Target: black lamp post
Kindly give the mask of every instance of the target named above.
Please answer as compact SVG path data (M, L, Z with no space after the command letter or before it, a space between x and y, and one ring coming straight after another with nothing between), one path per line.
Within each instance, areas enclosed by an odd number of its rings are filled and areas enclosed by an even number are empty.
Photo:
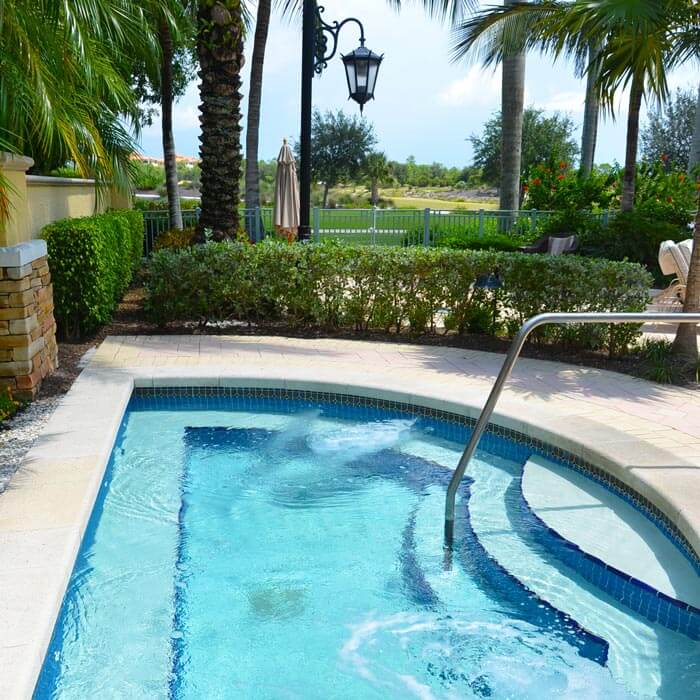
M327 23L322 19L323 7L319 7L316 0L304 0L303 13L302 74L300 150L300 217L299 240L308 240L311 234L310 223L311 195L311 134L312 112L312 82L314 73L320 75L337 52L339 33L343 26L351 22L356 23L360 30L360 47L349 54L342 56L345 69L350 98L359 104L362 112L365 103L373 98L379 68L383 57L365 48L365 38L363 24L355 18L348 18L340 22ZM330 37L331 47L326 34Z

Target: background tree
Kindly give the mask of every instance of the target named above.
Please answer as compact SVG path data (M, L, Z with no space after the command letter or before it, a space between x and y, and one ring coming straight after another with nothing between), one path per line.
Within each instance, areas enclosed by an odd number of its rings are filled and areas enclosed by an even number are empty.
M157 60L144 60L136 64L133 75L134 90L142 107L141 123L151 124L154 110L147 105L160 105L162 139L166 188L170 227L183 229L178 183L176 152L173 132L172 113L174 100L183 95L194 74L195 63L194 52L194 21L190 4L183 4L183 0L151 0L144 5L149 23L158 40L160 50Z
M518 47L541 49L557 58L561 55L582 55L594 40L600 43L601 48L596 62L598 95L604 108L613 113L616 97L622 89L629 89L625 166L620 207L625 212L633 209L641 105L644 98L664 100L668 95L667 72L675 66L700 55L700 41L697 18L697 2L693 0L598 0L576 0L569 2L548 0L537 3L516 2L504 8L487 9L460 26L456 33L458 50L467 51L480 41L485 62L498 62Z
M370 185L370 199L372 206L377 206L379 199L379 185L389 181L392 177L392 171L385 154L381 152L373 152L368 155L365 162L364 171L367 179Z
M240 227L238 209L242 163L240 136L241 130L241 72L244 61L243 51L244 25L242 8L239 0L199 0L197 20L197 53L199 62L200 98L201 213L198 227L197 240L204 241L206 230L211 230L214 240L235 239Z
M544 164L554 168L561 162L572 163L578 154L578 146L573 136L575 127L569 116L557 113L551 116L545 116L544 111L533 107L528 107L524 112L522 138L522 155L520 166L519 180L525 177L534 165ZM473 165L482 168L484 182L495 185L500 181L501 171L502 131L502 121L499 113L495 112L485 124L482 136L471 135L469 139L474 150Z
M669 168L684 170L688 168L691 144L694 130L697 102L697 96L694 90L687 90L677 89L664 106L657 106L656 110L650 113L647 123L641 132L641 150L643 159L650 162L659 161L663 156Z
M323 183L323 207L327 206L329 189L345 180L355 180L361 177L366 160L377 141L372 125L356 115L348 116L341 110L335 113L327 110L324 115L316 109L313 114L311 140L312 160L311 164L312 178ZM299 143L295 146L297 158L299 158Z

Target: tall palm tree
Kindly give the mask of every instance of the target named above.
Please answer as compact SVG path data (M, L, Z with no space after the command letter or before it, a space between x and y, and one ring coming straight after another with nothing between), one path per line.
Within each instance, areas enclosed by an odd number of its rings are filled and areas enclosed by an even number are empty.
M0 8L0 139L11 152L32 156L38 168L48 169L72 160L81 174L92 177L102 186L109 182L128 188L130 172L129 157L135 145L131 130L138 128L139 110L130 82L128 57L137 52L157 54L157 44L139 4L131 0L73 0L70 4L59 0L4 0Z
M265 53L271 14L271 0L258 0L258 4L251 67L247 117L246 142L245 207L249 210L253 210L260 206L260 192L259 159L258 150L259 142L260 110L262 94L263 72Z
M500 60L515 48L537 48L557 57L565 53L581 55L593 41L600 42L601 51L594 65L598 72L595 83L602 106L613 113L616 97L621 89L629 88L625 165L620 209L627 212L633 208L641 103L644 98L662 100L668 95L666 71L700 52L696 2L692 0L578 0L569 3L558 0L544 0L538 3L514 2L509 7L487 10L461 24L457 32L457 48L465 52L481 41L484 60L490 62Z
M696 105L695 118L693 134L690 150L688 166L688 173L692 175L695 173L696 168L700 168L700 84L698 87L698 95Z
M526 57L525 50L520 48L509 48L504 53L502 61L501 104L502 136L501 161L501 171L499 193L499 208L503 210L518 210L520 206L520 177L522 150L522 137L524 106L525 70ZM512 6L518 0L504 0L504 7Z
M243 65L244 17L240 0L199 0L197 20L197 53L200 67L201 179L201 213L198 229L198 240L204 241L209 230L214 240L234 239L239 231L239 185L242 168L240 141L241 123L241 72Z
M588 49L588 61L582 72L586 74L586 88L581 141L581 155L579 173L585 177L591 173L594 163L599 120L600 104L597 87L598 73L596 61L600 50L600 43L596 41L590 41Z
M145 64L146 72L154 94L149 93L148 97L157 100L160 105L165 177L170 227L182 230L183 224L179 193L176 153L173 131L173 104L176 93L181 94L184 90L190 75L191 58L190 54L193 29L192 4L188 4L182 0L151 0L146 5L149 20L157 37L160 51L155 65ZM175 75L176 61L179 71L177 81Z

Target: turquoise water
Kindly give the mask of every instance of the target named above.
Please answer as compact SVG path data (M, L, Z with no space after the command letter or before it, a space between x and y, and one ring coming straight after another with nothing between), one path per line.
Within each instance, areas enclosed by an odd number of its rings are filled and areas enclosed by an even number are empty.
M442 548L443 493L468 433L462 426L402 413L325 403L246 398L156 399L136 396L130 404L76 566L36 691L36 698L565 698L700 697L699 644L632 614L546 555L527 531L518 529L513 491L529 449L490 435L472 463L460 495L455 550L449 567ZM546 598L537 589L539 572Z

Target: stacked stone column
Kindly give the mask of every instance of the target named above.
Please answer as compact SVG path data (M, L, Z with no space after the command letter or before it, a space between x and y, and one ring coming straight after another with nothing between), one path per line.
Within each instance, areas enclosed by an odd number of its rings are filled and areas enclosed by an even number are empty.
M57 367L56 326L53 311L53 295L45 241L35 240L6 248L0 248L0 385L9 386L15 397L24 400L32 399L39 390L42 380Z

